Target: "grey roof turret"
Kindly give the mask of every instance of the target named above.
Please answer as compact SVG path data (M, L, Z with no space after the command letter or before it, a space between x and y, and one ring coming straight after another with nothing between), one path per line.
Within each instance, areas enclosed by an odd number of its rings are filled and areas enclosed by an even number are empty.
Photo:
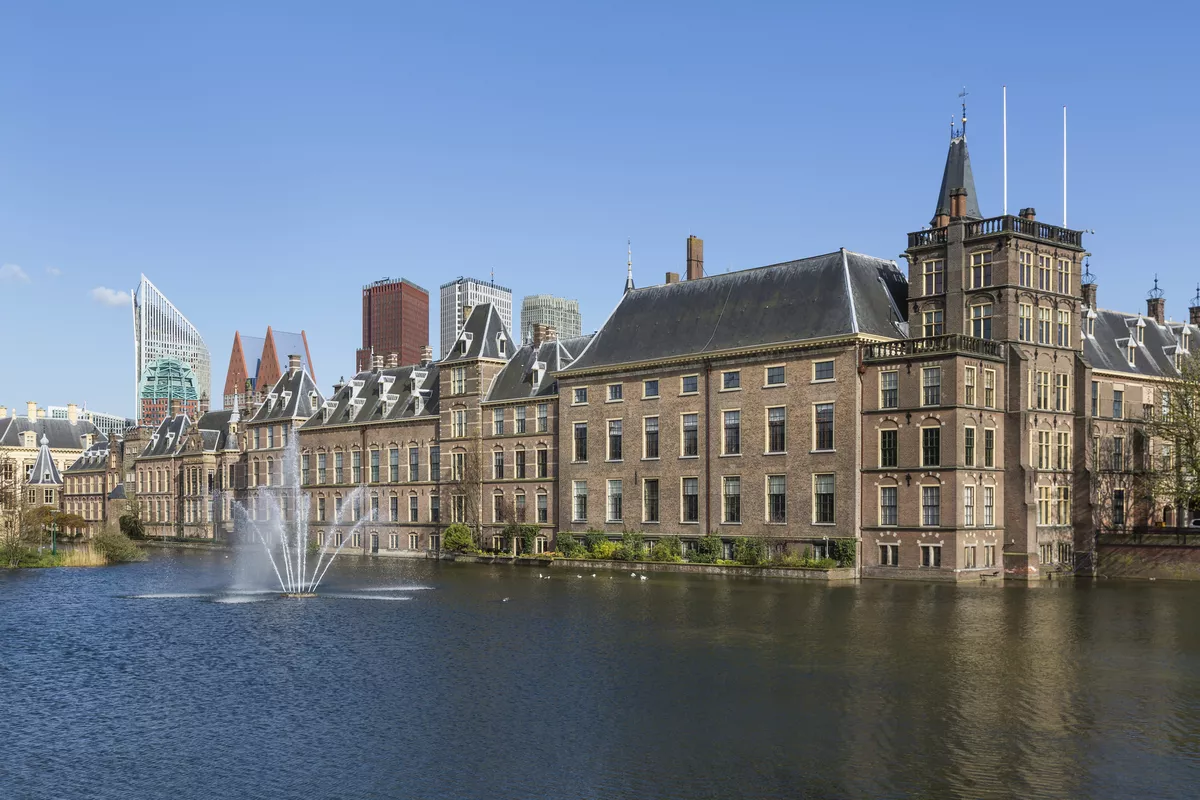
M61 475L51 456L49 446L49 439L43 433L37 457L31 469L28 485L53 486L62 486L62 481Z
M961 188L966 191L965 219L982 220L969 157L965 135L952 138L950 144L934 217L943 216L951 216L951 191Z

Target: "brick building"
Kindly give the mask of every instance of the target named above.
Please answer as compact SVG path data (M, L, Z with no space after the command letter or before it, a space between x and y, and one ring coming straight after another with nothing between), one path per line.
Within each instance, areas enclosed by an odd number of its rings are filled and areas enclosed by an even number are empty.
M385 357L395 353L400 364L416 364L420 360L422 349L429 344L429 294L426 290L406 279L393 279L385 278L362 287L362 347L356 352L356 371L361 372L370 369L373 353Z

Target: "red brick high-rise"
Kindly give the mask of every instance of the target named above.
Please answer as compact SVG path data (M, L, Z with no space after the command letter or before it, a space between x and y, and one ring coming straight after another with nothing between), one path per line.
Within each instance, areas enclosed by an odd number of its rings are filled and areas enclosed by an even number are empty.
M363 286L363 330L362 347L357 351L356 370L362 371L370 368L371 352L386 357L394 353L398 355L400 364L417 364L421 358L421 349L429 343L429 296L427 291L406 279L385 279Z

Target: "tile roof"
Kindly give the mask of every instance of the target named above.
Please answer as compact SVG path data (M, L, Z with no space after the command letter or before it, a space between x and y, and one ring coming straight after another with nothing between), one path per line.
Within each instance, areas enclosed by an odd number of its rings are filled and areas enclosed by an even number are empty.
M33 431L38 442L43 437L48 438L50 449L71 449L80 450L85 447L84 437L88 435L94 436L94 441L107 440L105 436L92 422L81 419L74 423L64 419L45 418L30 420L26 417L9 417L0 418L0 446L9 447L21 447L21 433Z
M541 343L535 354L532 344L522 345L495 378L484 402L494 402L550 396L557 394L557 380L552 376L571 364L591 340L594 334L584 336ZM541 368L534 374L537 364Z
M438 414L439 390L439 365L435 363L425 366L409 366L358 373L321 406L319 411L300 427L305 430L342 425L408 419Z
M892 338L906 338L907 279L894 262L842 250L828 254L752 269L632 290L623 295L606 323L564 373L628 363L701 355L733 349L789 343L860 333Z
M192 424L186 415L180 414L173 417L168 417L162 421L151 437L140 455L141 458L172 456L180 452L186 434Z
M26 485L61 486L63 482L61 475L50 453L49 440L45 435L40 439L40 447L36 458L32 466L29 479L26 481Z
M64 472L68 475L85 472L102 471L107 469L110 446L106 440L94 444L82 453L76 461Z
M1171 322L1161 325L1153 318L1136 314L1100 309L1094 311L1084 308L1084 315L1094 316L1094 335L1083 335L1083 358L1093 368L1152 378L1177 378L1181 375L1174 365L1174 355L1181 350L1184 330L1188 332L1190 343L1200 342L1200 327L1186 323ZM1133 365L1128 360L1128 346L1132 339L1135 345ZM1142 322L1143 342L1137 343L1138 321Z
M307 370L302 368L293 373L287 369L267 394L266 399L256 410L254 414L248 421L254 423L302 418L306 419L316 412L324 401L323 396Z
M499 313L491 303L483 303L474 307L454 345L448 352L442 363L446 363L484 358L507 360L514 348L511 337L505 327ZM465 353L460 345L465 339L468 343ZM504 353L500 349L501 337L505 344Z
M937 204L934 216L944 215L950 216L950 191L956 188L966 189L966 218L978 220L982 218L978 202L965 136L951 138Z

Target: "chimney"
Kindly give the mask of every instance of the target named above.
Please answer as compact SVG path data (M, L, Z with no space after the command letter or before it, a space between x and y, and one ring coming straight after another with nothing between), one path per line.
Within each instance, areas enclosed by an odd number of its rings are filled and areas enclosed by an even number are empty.
M543 342L547 340L546 334L547 326L541 323L534 323L532 327L532 337L531 344L534 350L537 350Z
M378 372L384 367L384 356L380 354L381 355L372 355L371 360L371 365L372 371Z
M687 242L687 280L695 280L703 277L704 273L703 240L697 237L689 235Z
M1091 283L1082 283L1081 287L1083 304L1087 307L1094 310L1097 308L1097 284L1093 282Z
M288 358L289 362L288 369L289 374L293 375L300 371L301 367L301 356L298 354L289 354Z
M170 417L173 418L179 416L182 412L182 401L177 398L170 399Z
M666 272L665 279L665 283L669 285L670 284L678 283L680 277L678 273L672 272Z
M1190 324L1200 326L1200 305L1194 305L1189 308L1189 320Z
M967 194L964 188L959 187L951 190L950 195L950 205L951 203L950 214L951 218L961 218L965 216Z
M391 368L395 368L399 367L399 357L398 353L390 353L387 357L386 367Z
M1151 317L1160 325L1165 324L1165 297L1151 297L1147 299L1147 316Z
M421 349L421 363L423 366L427 366L431 364L433 360L433 351L431 345L424 345Z
M206 393L201 395L198 406L198 414L201 415L207 414L210 408L210 400L208 394Z
M37 417L37 409L36 402L32 401L27 401L27 418L34 421Z
M74 424L79 420L77 403L67 403L67 418L70 424Z
M1032 207L1028 207L1020 209L1019 216L1023 219L1033 221L1036 217L1036 210Z
M941 214L936 216L935 216L932 222L932 227L939 228L948 226L950 221L950 216L946 214Z
M557 330L555 326L551 325L546 325L546 341L557 341Z
M8 410L6 406L0 405L0 419L6 418L8 414Z
M469 305L464 305L462 309L462 325L464 328L471 315L472 309L473 311L473 306ZM460 330L461 333L461 327Z

